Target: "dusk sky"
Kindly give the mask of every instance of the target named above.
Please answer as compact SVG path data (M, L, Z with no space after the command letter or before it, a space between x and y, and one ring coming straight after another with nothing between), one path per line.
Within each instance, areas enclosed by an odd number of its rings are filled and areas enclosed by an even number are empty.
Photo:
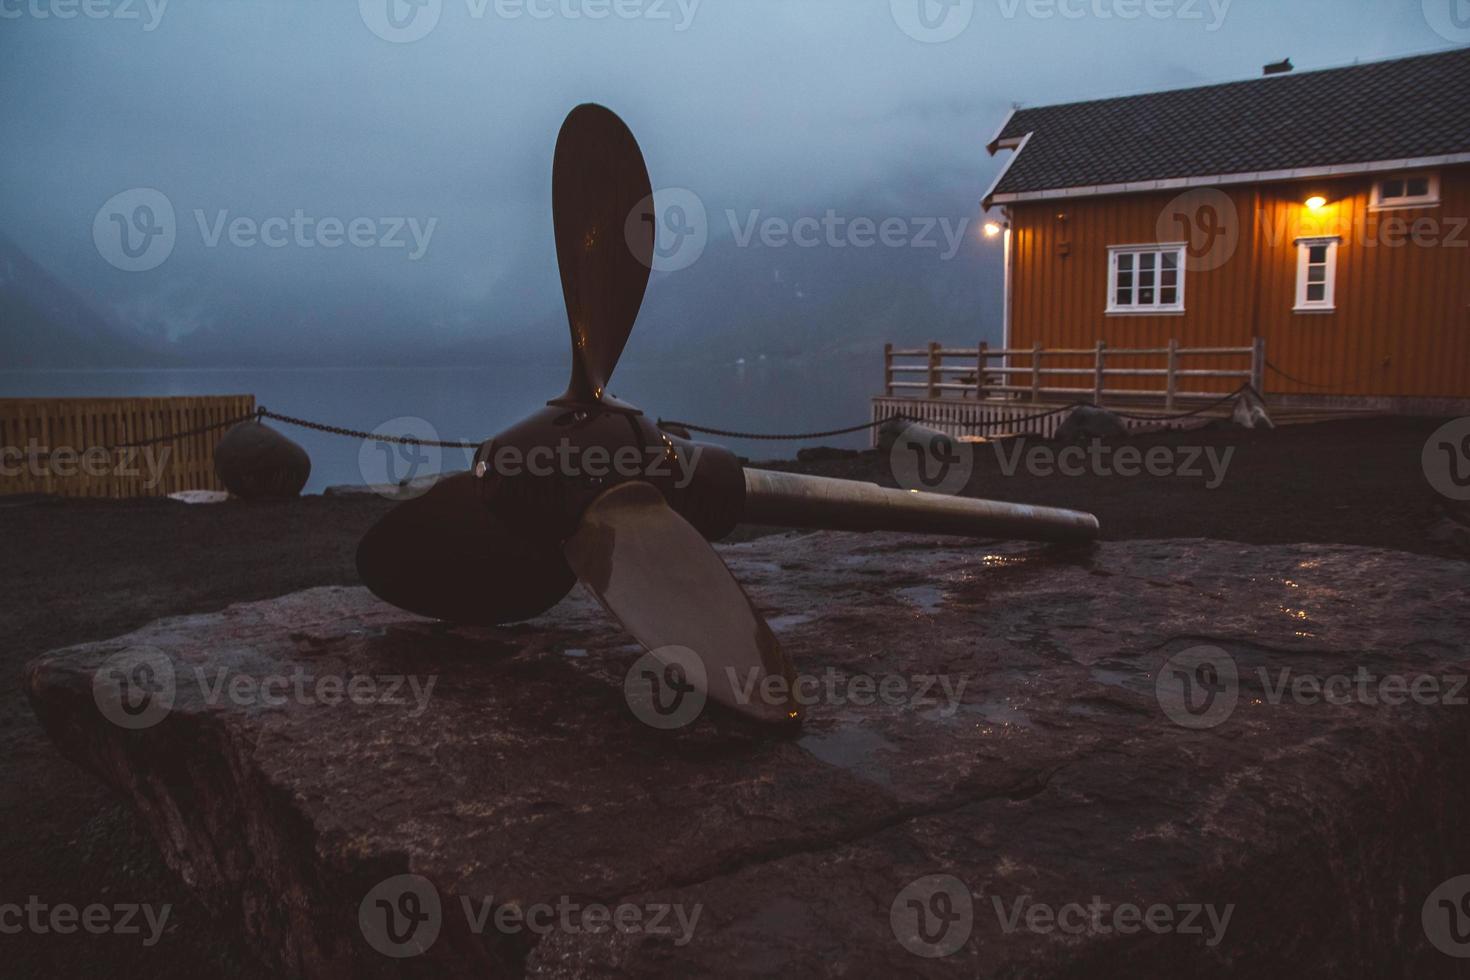
M575 103L601 101L625 117L643 145L656 188L688 188L706 209L712 246L733 237L728 213L795 218L836 208L843 217L978 220L978 201L1001 164L982 149L1013 102L1029 105L1257 77L1263 64L1290 56L1299 71L1449 48L1470 38L1450 17L1450 0L975 0L413 0L231 0L227 2L88 0L85 15L80 0L0 0L0 132L0 232L111 322L173 345L207 333L216 352L256 345L301 349L342 341L342 323L371 345L513 332L560 313L550 222L550 164L557 127ZM101 208L117 195L131 214L136 188L158 191L175 213L173 248L157 267L128 272L102 254L93 233ZM998 251L974 251L946 267L946 276L973 277L972 263L999 264ZM353 222L362 245L319 247L318 230L342 239ZM229 223L247 218L233 242Z

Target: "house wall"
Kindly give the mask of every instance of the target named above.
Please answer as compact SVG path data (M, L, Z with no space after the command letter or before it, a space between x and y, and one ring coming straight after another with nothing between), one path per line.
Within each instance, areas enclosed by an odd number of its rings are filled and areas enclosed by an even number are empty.
M1277 369L1265 378L1269 393L1465 398L1470 390L1470 166L1441 169L1441 204L1434 208L1370 211L1373 177L1040 202L1008 205L1013 230L1011 340L1012 347L1090 348L1100 339L1112 347L1162 347L1175 338L1185 347L1249 346L1257 335L1265 338L1268 358ZM1184 314L1106 315L1109 245L1190 242ZM1340 235L1335 312L1295 313L1298 237ZM1330 205L1313 214L1301 203L1314 193L1327 197ZM1053 382L1088 387L1091 378L1082 372ZM1194 383L1204 390L1229 390L1233 383ZM1078 358L1075 365L1090 371L1091 358ZM1197 359L1185 367L1209 367Z

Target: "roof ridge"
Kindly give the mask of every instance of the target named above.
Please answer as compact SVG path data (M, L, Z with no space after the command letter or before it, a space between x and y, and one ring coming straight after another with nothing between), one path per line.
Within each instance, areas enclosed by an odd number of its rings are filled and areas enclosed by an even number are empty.
M1281 82L1324 75L1336 72L1350 72L1370 67L1447 57L1454 55L1470 55L1470 46L1463 45L1438 50L1366 60L1235 80L1183 86L1176 88L1142 90L1128 93L1030 106L1020 105L1013 107L1016 115L1029 112L1104 104L1158 96Z

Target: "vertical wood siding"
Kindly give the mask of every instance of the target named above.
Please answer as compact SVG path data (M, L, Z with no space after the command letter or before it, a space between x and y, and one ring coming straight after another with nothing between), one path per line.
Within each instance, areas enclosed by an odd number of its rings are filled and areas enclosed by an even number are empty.
M1176 338L1185 347L1248 346L1256 336L1265 338L1268 359L1294 382L1273 371L1266 374L1268 392L1436 397L1470 397L1470 166L1441 169L1441 204L1435 208L1370 211L1372 176L1219 189L1229 203L1222 228L1234 224L1235 248L1211 254L1207 235L1169 219L1180 191L1012 205L1013 251L1012 347L1086 348L1101 340L1114 347L1159 347ZM1184 314L1106 316L1109 246L1191 240L1191 268L1187 272ZM1335 313L1295 313L1298 237L1340 235ZM1327 197L1330 205L1312 214L1301 203L1315 193ZM1078 357L1079 375L1062 380L1085 385L1091 358ZM1217 254L1228 254L1215 269L1193 267Z

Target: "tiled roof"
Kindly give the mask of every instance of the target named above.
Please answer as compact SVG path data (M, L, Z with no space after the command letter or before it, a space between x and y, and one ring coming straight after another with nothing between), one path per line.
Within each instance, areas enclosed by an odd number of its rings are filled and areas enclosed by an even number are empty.
M1470 47L1430 55L1144 95L1017 110L1005 124L992 147L1032 134L992 192L1000 195L1170 179L1283 170L1437 156L1470 151Z

